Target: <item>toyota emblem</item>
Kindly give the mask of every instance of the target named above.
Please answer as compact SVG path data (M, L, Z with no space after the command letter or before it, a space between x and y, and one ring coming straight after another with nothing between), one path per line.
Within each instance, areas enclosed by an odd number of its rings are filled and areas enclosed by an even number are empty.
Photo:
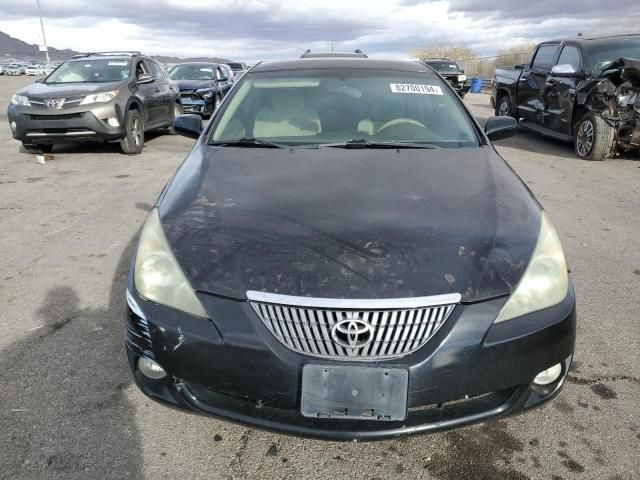
M331 333L332 339L339 345L345 348L352 349L358 349L366 346L373 340L374 336L373 327L367 322L363 320L356 314L348 313L346 317L332 326Z
M58 109L61 105L61 103L56 99L49 99L46 104L48 108L53 109Z

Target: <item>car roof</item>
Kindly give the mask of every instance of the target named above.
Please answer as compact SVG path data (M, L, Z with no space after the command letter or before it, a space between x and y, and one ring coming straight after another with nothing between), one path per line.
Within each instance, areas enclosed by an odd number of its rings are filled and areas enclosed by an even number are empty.
M588 46L604 45L613 41L628 38L635 38L640 39L640 34L626 34L624 35L593 36L577 36L546 41L541 43L541 45L547 44L570 43Z
M391 70L411 72L430 73L432 70L419 62L415 61L399 60L386 60L366 58L328 58L309 58L280 61L265 62L255 65L251 70L252 73L260 72L283 71L305 69L368 69Z
M221 64L213 62L180 62L182 63L177 63L172 66L189 65L198 65L213 66L217 66L221 65Z

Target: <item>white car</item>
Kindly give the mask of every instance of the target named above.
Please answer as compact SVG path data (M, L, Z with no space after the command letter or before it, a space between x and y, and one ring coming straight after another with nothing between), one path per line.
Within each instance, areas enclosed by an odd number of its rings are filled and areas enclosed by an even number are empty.
M42 75L43 73L43 69L41 66L37 65L28 65L25 71L25 75L36 76Z

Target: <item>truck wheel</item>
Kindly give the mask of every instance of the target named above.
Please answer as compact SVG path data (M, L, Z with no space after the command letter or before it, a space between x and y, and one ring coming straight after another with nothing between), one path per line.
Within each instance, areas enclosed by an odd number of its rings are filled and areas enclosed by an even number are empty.
M173 119L171 124L168 129L168 134L170 135L174 135L176 134L175 130L173 126L173 120L177 117L181 115L182 115L183 111L182 107L180 104L176 103L174 104L173 113Z
M578 157L585 160L602 161L608 158L612 158L614 154L614 145L615 133L614 129L601 118L588 111L578 122L575 127L575 151Z
M142 119L140 113L136 110L129 110L125 120L125 126L126 136L120 140L120 146L123 153L129 155L140 154L144 146L144 131Z
M510 116L515 118L511 102L509 95L505 94L500 97L496 105L495 110L495 116Z

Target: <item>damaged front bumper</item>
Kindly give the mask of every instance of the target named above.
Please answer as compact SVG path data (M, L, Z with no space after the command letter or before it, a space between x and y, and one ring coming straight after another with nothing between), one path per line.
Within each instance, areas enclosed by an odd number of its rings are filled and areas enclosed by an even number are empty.
M560 390L569 370L575 341L575 303L573 289L561 304L514 320L494 325L493 321L506 299L502 298L468 305L460 304L434 336L424 347L409 355L373 363L315 358L289 350L270 333L247 302L198 293L199 299L213 320L203 320L145 300L138 295L130 279L127 295L129 313L125 325L127 353L136 383L146 395L168 406L288 434L337 441L367 441L442 430L517 414L540 405L554 397ZM309 364L358 368L364 365L407 370L408 376L407 415L402 421L326 418L312 418L301 413L301 382L303 367ZM166 371L167 377L153 381L138 370L138 357L151 358ZM543 388L532 381L538 373L558 363L562 365L562 373L556 381Z
M622 58L604 67L602 77L596 85L592 87L587 96L584 104L587 109L600 117L613 128L616 134L613 154L640 149L640 60Z

